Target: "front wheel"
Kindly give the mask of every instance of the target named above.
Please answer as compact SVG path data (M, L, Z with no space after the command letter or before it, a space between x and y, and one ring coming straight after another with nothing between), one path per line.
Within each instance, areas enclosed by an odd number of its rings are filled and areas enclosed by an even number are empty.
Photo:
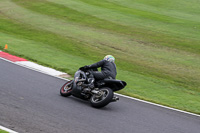
M67 82L61 87L60 92L61 96L67 97L71 95L72 92L73 80L71 80Z
M99 94L95 94L91 97L90 101L91 105L92 106L96 108L101 108L109 104L112 100L113 96L113 92L110 88L106 87L105 88L101 88L99 91Z

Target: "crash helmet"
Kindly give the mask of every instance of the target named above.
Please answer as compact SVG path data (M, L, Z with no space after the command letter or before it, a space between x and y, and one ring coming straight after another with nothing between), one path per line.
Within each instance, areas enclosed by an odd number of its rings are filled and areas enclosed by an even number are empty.
M104 58L104 60L106 60L110 62L114 62L115 60L115 58L111 55L106 55Z

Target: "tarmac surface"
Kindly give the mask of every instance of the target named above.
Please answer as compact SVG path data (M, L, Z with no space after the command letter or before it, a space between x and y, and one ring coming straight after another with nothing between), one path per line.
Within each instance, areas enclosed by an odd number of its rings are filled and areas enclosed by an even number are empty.
M95 109L90 106L89 102L81 100L71 96L67 98L59 96L60 87L67 81L47 75L28 69L0 59L0 125L4 126L20 133L95 133L148 133L200 133L200 117L187 114L159 107L145 103L122 97L121 96L119 102L111 103L103 109Z

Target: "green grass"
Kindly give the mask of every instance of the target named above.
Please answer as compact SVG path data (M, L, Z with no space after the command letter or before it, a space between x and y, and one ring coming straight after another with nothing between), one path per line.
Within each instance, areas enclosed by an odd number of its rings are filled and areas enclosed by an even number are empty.
M8 43L8 49L6 52L20 56L43 65L51 67L68 73L72 75L81 66L93 63L99 61L107 54L111 54L116 57L116 61L118 73L117 78L125 81L129 84L125 89L120 91L119 93L177 108L188 111L200 114L200 28L199 24L200 20L200 11L198 7L199 2L195 0L188 1L186 0L168 0L164 1L158 0L154 0L150 1L146 0L123 0L102 0L100 1L86 0L0 0L0 49L3 49L4 45Z
M5 131L0 129L0 133L9 133Z

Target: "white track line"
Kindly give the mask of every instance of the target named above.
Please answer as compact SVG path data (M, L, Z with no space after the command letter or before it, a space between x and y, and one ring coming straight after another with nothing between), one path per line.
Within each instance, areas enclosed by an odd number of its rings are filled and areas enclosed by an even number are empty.
M10 133L18 133L10 129L4 127L0 125L0 129L6 131Z
M57 76L66 74L66 73L58 71L54 69L47 67L45 67L36 63L28 61L18 61L14 63L21 65L22 66L23 66L34 69L35 70L41 71L41 72L53 75L53 76Z
M195 116L200 117L200 115L185 111L173 108L158 104L150 102L135 98L127 96L121 94L115 93L116 95L131 99L137 101L149 104L163 108L175 111L187 114Z
M149 104L163 108L179 112L195 116L200 117L200 115L196 114L181 110L173 108L158 104L146 101L131 97L116 93L114 94L127 98L137 101ZM45 72L40 71L36 69L34 69L28 66L20 65L22 64L18 64L17 65L25 67L38 72L52 76L60 79L67 80L69 79L62 78L57 76L54 76ZM10 62L14 64L16 64L16 63L10 61L2 58L0 56L0 59L2 59L6 61Z
M45 72L47 71L42 71L32 67L28 66L18 63L10 61L4 58L0 57L0 59L4 60L5 61L9 62L13 64L27 68L31 70L39 72L50 76L58 78L64 80L68 81L68 79L67 79L53 75L50 73ZM0 50L0 52L1 52L1 51Z

